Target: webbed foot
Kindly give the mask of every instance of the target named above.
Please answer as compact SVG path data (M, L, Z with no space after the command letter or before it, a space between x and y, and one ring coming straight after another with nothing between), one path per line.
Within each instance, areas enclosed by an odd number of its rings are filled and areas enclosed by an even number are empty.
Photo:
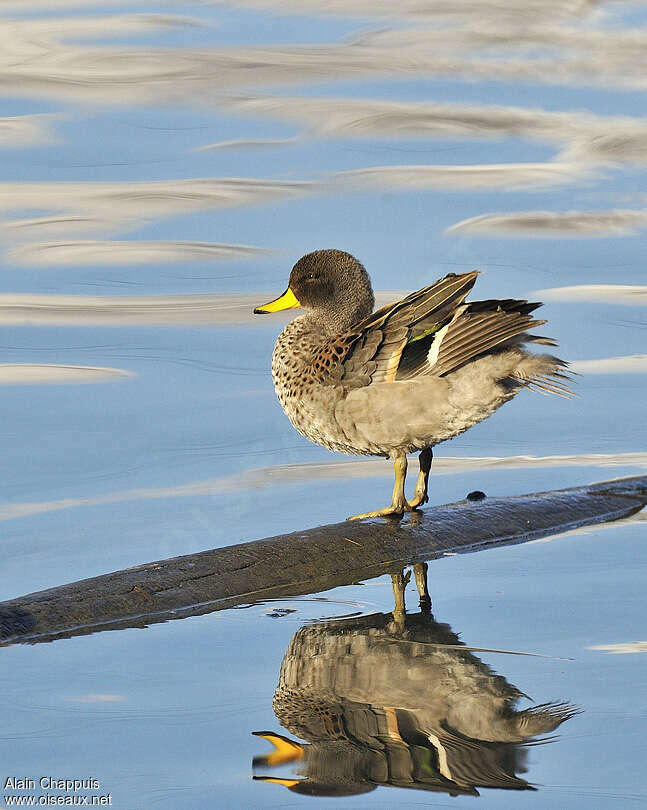
M380 517L394 517L401 518L403 515L406 508L406 501L401 504L393 504L387 507L381 509L360 514L348 517L347 520L357 520Z
M420 506L428 502L429 498L427 492L419 492L416 490L412 499L408 501L405 507L407 511L414 511Z

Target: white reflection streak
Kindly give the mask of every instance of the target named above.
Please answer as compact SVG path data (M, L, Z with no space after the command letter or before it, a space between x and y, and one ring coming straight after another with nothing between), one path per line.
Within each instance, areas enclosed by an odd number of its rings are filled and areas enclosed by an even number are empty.
M267 255L270 250L252 246L197 242L143 241L79 241L54 243L38 243L21 245L8 251L8 256L15 262L22 265L39 266L100 265L107 266L126 265L130 266L155 262L239 260Z
M596 651L603 651L612 654L630 654L643 653L647 652L647 641L637 641L633 642L622 642L618 643L588 646L586 649Z
M66 212L82 211L84 215L115 221L132 218L142 221L154 216L169 216L195 210L224 209L299 196L314 190L316 184L305 181L282 181L248 178L203 178L158 181L90 182L77 181L49 182L0 183L0 211L43 210Z
M4 12L16 13L17 12L21 13L45 10L46 11L74 9L99 6L104 7L112 5L123 5L123 0L3 0L2 7Z
M190 25L197 26L201 22L195 18L175 15L131 13L108 16L90 16L86 17L69 15L58 17L54 16L4 19L0 33L0 42L14 54L27 49L41 50L47 55L48 46L56 46L68 41L78 39L104 38L108 36L134 35ZM28 10L29 0L21 3L22 11ZM6 2L2 3L2 12L7 12Z
M590 238L633 235L647 227L647 210L626 210L618 209L603 211L571 211L567 212L531 211L486 214L460 221L447 229L447 233L464 233L487 236L493 235L498 236L548 238L558 237L565 238Z
M40 146L57 142L58 140L52 129L52 123L62 119L62 115L52 114L33 114L9 117L0 117L0 148L23 148L33 146Z
M647 306L647 285L627 285L593 284L591 285L578 285L548 288L537 290L532 293L532 297L540 297L545 301L574 302L607 303L635 306Z
M226 149L238 149L243 150L247 149L268 148L280 147L290 145L298 141L299 137L286 137L284 138L240 138L217 142L196 147L195 151L208 151Z
M643 354L633 354L635 355L620 356L571 362L568 367L576 373L593 375L598 374L602 375L611 374L637 374L647 373L647 355Z
M86 506L96 506L133 501L182 497L200 497L240 492L244 490L256 490L279 484L302 483L306 481L378 477L389 476L389 467L383 460L371 459L360 461L294 464L262 468L231 476L195 482L167 488L145 488L128 490L90 498L69 498L51 501L8 504L0 506L0 520L7 520L71 508ZM512 469L554 467L612 467L617 466L647 468L647 453L621 453L617 454L590 454L540 457L522 456L503 458L492 457L474 458L441 458L434 461L434 475L450 474L488 469Z
M120 219L117 215L113 219L80 215L81 214L68 214L5 220L0 220L0 238L18 242L25 240L31 240L35 236L40 238L62 236L72 233L99 233L104 234L117 230L125 231L129 227L137 227L138 223L131 219Z
M369 189L395 190L400 191L434 189L489 189L496 188L509 191L531 188L545 188L570 184L591 176L592 170L584 164L570 164L559 162L536 163L461 165L427 165L374 167L337 173L334 177L340 185L359 190Z
M135 376L133 372L115 368L106 367L76 366L55 364L0 363L0 385L87 384L108 382L119 379Z
M224 296L220 295L150 296L92 296L13 294L0 294L0 323L20 325L113 326L134 325L148 326L152 325L171 326L210 324L225 325L252 322L252 309L266 298L245 294Z

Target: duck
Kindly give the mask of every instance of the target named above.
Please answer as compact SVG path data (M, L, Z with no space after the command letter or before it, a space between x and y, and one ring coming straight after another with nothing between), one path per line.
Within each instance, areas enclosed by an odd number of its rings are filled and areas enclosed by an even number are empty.
M460 434L493 414L498 408L524 389L571 397L568 363L550 354L527 351L528 344L557 345L553 339L527 331L547 322L531 315L542 303L514 299L465 301L480 272L450 273L429 285L374 311L374 296L370 277L362 263L350 253L336 249L322 249L306 254L293 265L285 293L254 310L254 314L267 314L298 307L305 312L288 323L276 339L271 367L275 393L291 424L306 438L330 450L354 455L392 458L395 476L391 505L351 516L348 520L402 516L427 502L433 447ZM412 499L406 499L407 454L419 452L419 473Z

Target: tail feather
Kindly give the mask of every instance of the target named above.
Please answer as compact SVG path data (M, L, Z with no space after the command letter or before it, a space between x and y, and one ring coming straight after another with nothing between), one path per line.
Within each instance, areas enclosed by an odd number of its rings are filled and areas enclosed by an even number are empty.
M549 337L541 335L526 334L524 337L524 341L526 342L539 344L554 347L558 346L557 341Z
M539 321L524 313L499 311L474 314L465 311L459 312L448 328L437 351L435 363L430 371L439 376L443 376L455 370L477 356L488 352L516 338L518 344L520 336L525 334L529 328L545 323L545 321Z
M509 350L517 351L518 364L503 375L515 387L522 386L545 393L568 397L573 395L569 387L571 379L564 371L568 364L550 355L534 355L524 350L524 344L557 345L551 337L529 333L531 328L545 324L546 320L538 320L532 314L542 303L510 299L463 302L475 280L476 273L459 276L448 276L376 315L381 329L385 332L383 343L375 358L379 365L384 356L390 360L381 375L378 369L373 375L372 380L408 380L427 375L444 377L459 369L475 359L489 355L499 355Z
M568 363L550 355L538 355L528 354L525 359L517 368L511 376L512 380L530 390L534 390L540 393L557 395L566 398L571 398L575 395L570 387L573 383L572 372L568 372Z
M532 737L552 732L560 725L581 712L579 708L571 704L555 702L537 705L516 714L517 727L527 736Z

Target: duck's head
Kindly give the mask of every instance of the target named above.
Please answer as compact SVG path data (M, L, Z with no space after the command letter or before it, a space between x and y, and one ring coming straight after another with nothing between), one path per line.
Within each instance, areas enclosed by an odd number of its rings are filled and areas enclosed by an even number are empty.
M362 264L350 254L336 249L317 250L302 257L292 269L287 290L278 298L254 310L255 315L298 307L304 308L334 335L353 326L373 311L374 299L370 278Z

